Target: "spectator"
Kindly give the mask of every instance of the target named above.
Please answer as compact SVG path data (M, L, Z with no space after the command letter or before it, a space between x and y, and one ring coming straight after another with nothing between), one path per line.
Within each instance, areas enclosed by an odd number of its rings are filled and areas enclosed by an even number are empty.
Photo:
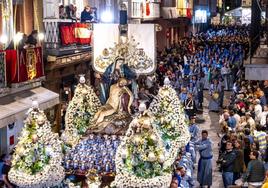
M235 152L233 150L233 146L232 142L228 141L227 140L226 146L226 150L223 154L222 159L222 175L224 186L226 188L231 185L233 184L233 179L234 175L233 170L234 172L234 164L236 157Z
M4 183L7 188L13 188L13 186L10 182L8 178L8 172L10 171L11 165L11 157L7 155L8 156L5 156L4 160L5 162L2 169L2 175Z
M37 30L33 30L29 36L28 37L27 41L25 43L31 47L36 47L37 43L38 31Z
M243 179L243 180L248 182L249 186L247 187L252 188L260 187L262 184L265 178L265 171L264 164L259 160L258 159L258 155L259 155L258 151L255 150L250 153L250 157L251 161L249 162L247 170L245 175Z
M234 144L235 146L234 152L235 152L236 157L234 162L234 166L233 170L234 174L233 180L233 184L235 184L235 181L239 179L244 171L245 167L246 169L244 162L244 156L242 148L242 141L240 140L236 140Z
M5 160L6 155L4 153L2 156L1 154L0 161L0 187L4 186L4 183L2 174L2 170L5 163L4 158Z
M88 5L86 6L85 7L81 14L81 22L91 22L93 20L93 16L91 14L91 7Z
M63 5L60 5L59 8L59 18L62 19L66 19L67 17L67 13L66 15L65 9Z
M70 4L70 5L66 7L66 12L68 20L69 19L75 20L76 21L77 20L76 13L77 9L76 8L73 4Z

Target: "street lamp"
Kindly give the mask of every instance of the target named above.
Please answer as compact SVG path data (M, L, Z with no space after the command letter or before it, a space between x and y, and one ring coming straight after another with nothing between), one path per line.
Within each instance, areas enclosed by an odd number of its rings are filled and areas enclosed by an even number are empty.
M8 39L7 35L3 34L5 35L1 35L0 38L0 43L2 44L1 48L4 49L5 49L5 45L7 44L8 40Z
M45 37L44 33L38 33L38 39L41 41L43 41Z
M0 40L0 41L2 44L6 44L8 42L8 38L7 35L3 34L5 35L1 35Z

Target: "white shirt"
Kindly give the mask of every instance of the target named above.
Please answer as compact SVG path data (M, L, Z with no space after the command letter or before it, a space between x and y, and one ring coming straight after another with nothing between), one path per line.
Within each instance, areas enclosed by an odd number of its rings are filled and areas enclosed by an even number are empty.
M266 117L268 113L268 111L263 111L260 115L260 125L264 126L266 123Z
M260 114L262 113L262 106L260 104L256 104L258 105L255 105L254 110L256 116L255 120L258 120L259 122L260 118Z

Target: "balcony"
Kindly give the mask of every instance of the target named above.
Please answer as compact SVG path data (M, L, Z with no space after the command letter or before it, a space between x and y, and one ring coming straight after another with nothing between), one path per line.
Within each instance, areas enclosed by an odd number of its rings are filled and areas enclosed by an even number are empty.
M147 5L141 2L132 2L131 6L131 10L130 15L131 19L143 19L147 20L160 18L160 3L156 2L152 2L148 4Z
M40 86L42 81L45 79L44 74L44 69L42 55L42 47L35 47L37 48L32 48L12 50L8 50L0 51L0 56L2 57L0 62L1 72L5 75L1 75L0 84L0 97L12 94L31 89L32 88Z
M91 42L92 23L81 23L68 19L44 19L45 34L45 38L44 43L45 54L51 56L59 56L68 55L76 53L88 52L91 51L91 47L90 40Z
M191 18L192 16L192 9L187 8L183 8L169 7L163 7L161 11L161 16L165 19L184 18L182 17L187 18Z

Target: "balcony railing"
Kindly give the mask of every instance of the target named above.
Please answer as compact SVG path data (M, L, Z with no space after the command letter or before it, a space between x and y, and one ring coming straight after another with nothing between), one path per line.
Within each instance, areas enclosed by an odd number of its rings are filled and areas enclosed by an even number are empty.
M177 11L178 17L190 17L191 16L192 18L193 12L191 8L178 8L176 9Z
M91 44L84 41L91 41L91 36L92 28L92 23L80 23L73 20L67 19L44 19L43 22L44 22L45 32L44 47L46 51L49 55L66 55L71 53L80 52L82 51L91 49ZM81 40L77 40L78 35L83 35ZM63 34L63 28L61 27L65 27L64 30L65 28L67 34ZM77 25L79 24L79 27L83 26L80 31L76 31L79 29ZM62 37L66 37L64 41Z
M145 19L160 18L160 4L158 3L149 3L147 6L145 3L137 2L132 2L131 7L131 18L140 18ZM150 7L145 7L148 6Z

